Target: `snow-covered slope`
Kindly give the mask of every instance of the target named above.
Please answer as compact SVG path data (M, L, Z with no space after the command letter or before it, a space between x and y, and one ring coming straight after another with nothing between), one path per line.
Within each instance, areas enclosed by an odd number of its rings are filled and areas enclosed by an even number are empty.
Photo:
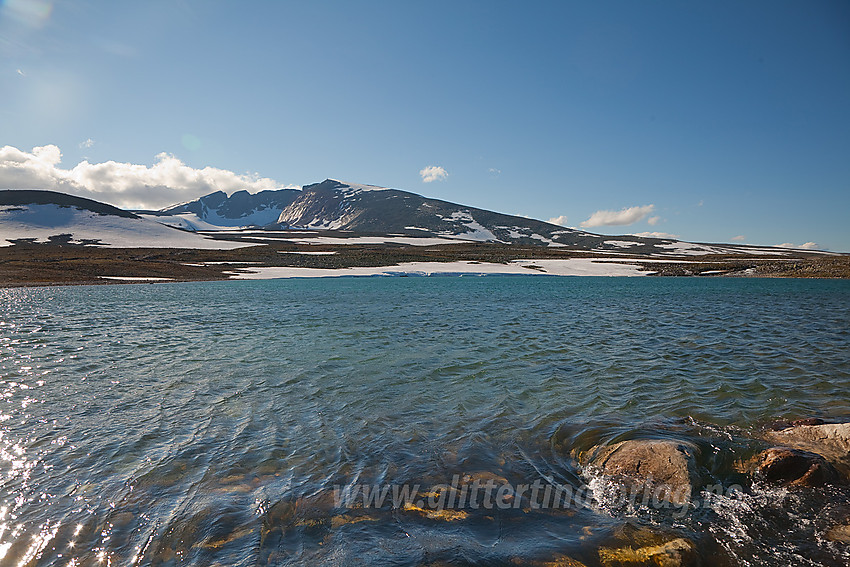
M187 213L167 215L146 213L138 213L139 217L172 227L194 232L201 231L219 231L224 229L231 228L212 224L199 218L195 213Z
M17 242L49 243L123 247L213 249L229 249L246 246L242 243L220 241L166 226L98 202L47 191L9 191L0 191L0 246L9 246Z

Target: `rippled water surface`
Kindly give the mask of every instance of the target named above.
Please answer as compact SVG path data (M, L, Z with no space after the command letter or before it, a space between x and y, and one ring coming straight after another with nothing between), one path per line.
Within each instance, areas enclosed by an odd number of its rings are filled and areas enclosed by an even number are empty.
M787 280L448 277L257 281L0 290L0 565L321 565L541 565L563 556L597 566L599 550L629 530L665 531L696 542L708 565L846 565L848 550L822 537L831 524L847 514L848 491L842 487L806 492L751 487L731 466L764 446L752 439L773 420L816 417L850 421L850 282ZM700 465L714 483L744 488L684 515L607 506L600 492L589 505L562 510L471 510L463 517L447 519L386 506L354 513L334 505L333 486L448 483L454 475L489 475L516 485L542 478L576 488L587 482L570 454L603 442L643 436L688 440L701 448Z

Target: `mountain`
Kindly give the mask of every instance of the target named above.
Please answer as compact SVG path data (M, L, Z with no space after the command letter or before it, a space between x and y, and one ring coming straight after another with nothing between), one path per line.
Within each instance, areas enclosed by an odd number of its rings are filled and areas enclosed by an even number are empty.
M18 243L42 243L149 248L229 249L245 245L212 239L193 233L175 229L141 217L133 213L96 201L51 191L31 190L0 190L0 247Z
M759 248L735 245L715 245L695 244L666 239L631 236L604 236L523 217L509 215L426 197L406 191L327 179L323 182L304 186L302 190L290 189L263 192L253 195L241 190L228 197L220 191L190 202L159 211L145 217L190 230L207 231L238 226L260 226L270 230L289 229L315 229L349 231L358 233L426 237L438 237L462 240L557 247L568 249L617 253L660 255L743 254L785 254L769 247Z
M0 190L0 246L18 242L73 244L142 248L174 248L225 249L282 240L297 244L372 244L379 243L424 246L468 241L544 247L627 256L639 255L648 257L691 256L710 254L750 254L785 256L792 252L781 248L723 244L698 244L666 239L631 236L603 236L523 217L513 216L426 197L410 192L328 179L320 183L304 186L302 190L286 189L251 194L240 190L229 197L221 191L159 211L126 211L91 200L49 191ZM253 227L252 231L233 231L233 227ZM337 232L318 237L317 230Z
M260 227L276 223L283 210L302 194L299 189L283 189L281 190L268 190L253 194L243 190L235 192L229 198L223 190L212 193L193 201L177 205L158 211L139 211L144 217L165 224L189 230L213 230L224 227L230 228L239 227Z
M596 235L531 219L503 214L426 197L405 191L342 182L328 179L320 183L305 186L299 196L283 210L277 221L280 227L316 228L365 232L401 234L419 236L449 236L466 240L554 245L586 238L595 239Z
M228 197L221 191L209 194L197 200L154 212L146 211L141 212L146 218L192 230L210 230L235 227L264 227L268 229L311 229L340 230L367 233L454 237L465 240L548 245L552 246L596 242L600 236L532 219L508 215L425 197L411 192L327 179L323 182L304 186L302 190L288 189L261 192L254 195L241 191Z

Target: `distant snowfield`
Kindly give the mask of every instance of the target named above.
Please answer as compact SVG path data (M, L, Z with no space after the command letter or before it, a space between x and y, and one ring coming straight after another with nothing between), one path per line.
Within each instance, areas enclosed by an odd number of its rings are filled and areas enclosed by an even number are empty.
M201 219L195 213L183 213L171 215L162 215L140 214L142 218L168 226L193 231L220 231L232 227L224 227L211 224Z
M250 243L213 240L197 234L182 231L145 219L135 219L111 215L101 215L88 210L51 205L28 205L0 206L0 247L11 246L10 240L31 239L43 244L52 236L71 234L70 243L81 243L86 240L97 240L96 246L108 246L128 248L173 248L226 250L250 246Z
M142 277L120 276L97 276L101 279L104 279L120 281L135 282L152 282L169 281L173 281L173 278L163 277Z
M395 276L402 275L421 276L444 275L541 275L568 276L643 276L652 273L643 270L638 266L611 262L597 263L591 259L571 258L565 259L516 260L507 264L469 262L465 261L447 262L417 262L403 263L395 266L375 267L357 267L334 269L328 269L293 267L258 267L228 274L233 279L251 280L258 279L306 278L342 277L347 276Z
M335 180L347 186L348 187L339 189L347 196L361 192L380 191L384 191L388 190L388 188L377 186L345 182L346 181Z
M275 238L251 237L257 239L264 239L280 241L286 241L299 244L320 245L345 245L368 244L403 244L415 246L430 246L446 244L456 244L466 242L458 238L418 237L394 237L390 236L362 237L353 237L349 238L337 237L327 237L323 236L312 238Z
M197 214L189 212L165 215L157 215L143 214L139 216L171 226L175 226L189 230L206 231L229 229L237 229L252 226L264 226L277 221L282 209L274 207L262 207L251 211L243 216L235 218L222 216L214 209L206 209L204 218L200 218Z

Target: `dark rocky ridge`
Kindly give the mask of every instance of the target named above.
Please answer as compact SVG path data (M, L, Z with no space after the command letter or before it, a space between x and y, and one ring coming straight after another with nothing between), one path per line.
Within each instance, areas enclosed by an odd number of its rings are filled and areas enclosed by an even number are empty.
M162 215L171 215L183 213L193 213L203 220L208 220L210 211L214 211L218 216L235 220L244 218L256 212L271 209L279 210L284 208L293 202L302 192L296 189L282 189L280 190L267 190L252 194L244 190L236 192L229 196L223 191L218 191L189 202L172 206L152 213Z
M52 204L64 207L74 207L78 209L91 211L103 215L111 215L135 219L139 217L133 213L101 202L57 192L44 190L0 190L0 206L7 205L48 205Z

